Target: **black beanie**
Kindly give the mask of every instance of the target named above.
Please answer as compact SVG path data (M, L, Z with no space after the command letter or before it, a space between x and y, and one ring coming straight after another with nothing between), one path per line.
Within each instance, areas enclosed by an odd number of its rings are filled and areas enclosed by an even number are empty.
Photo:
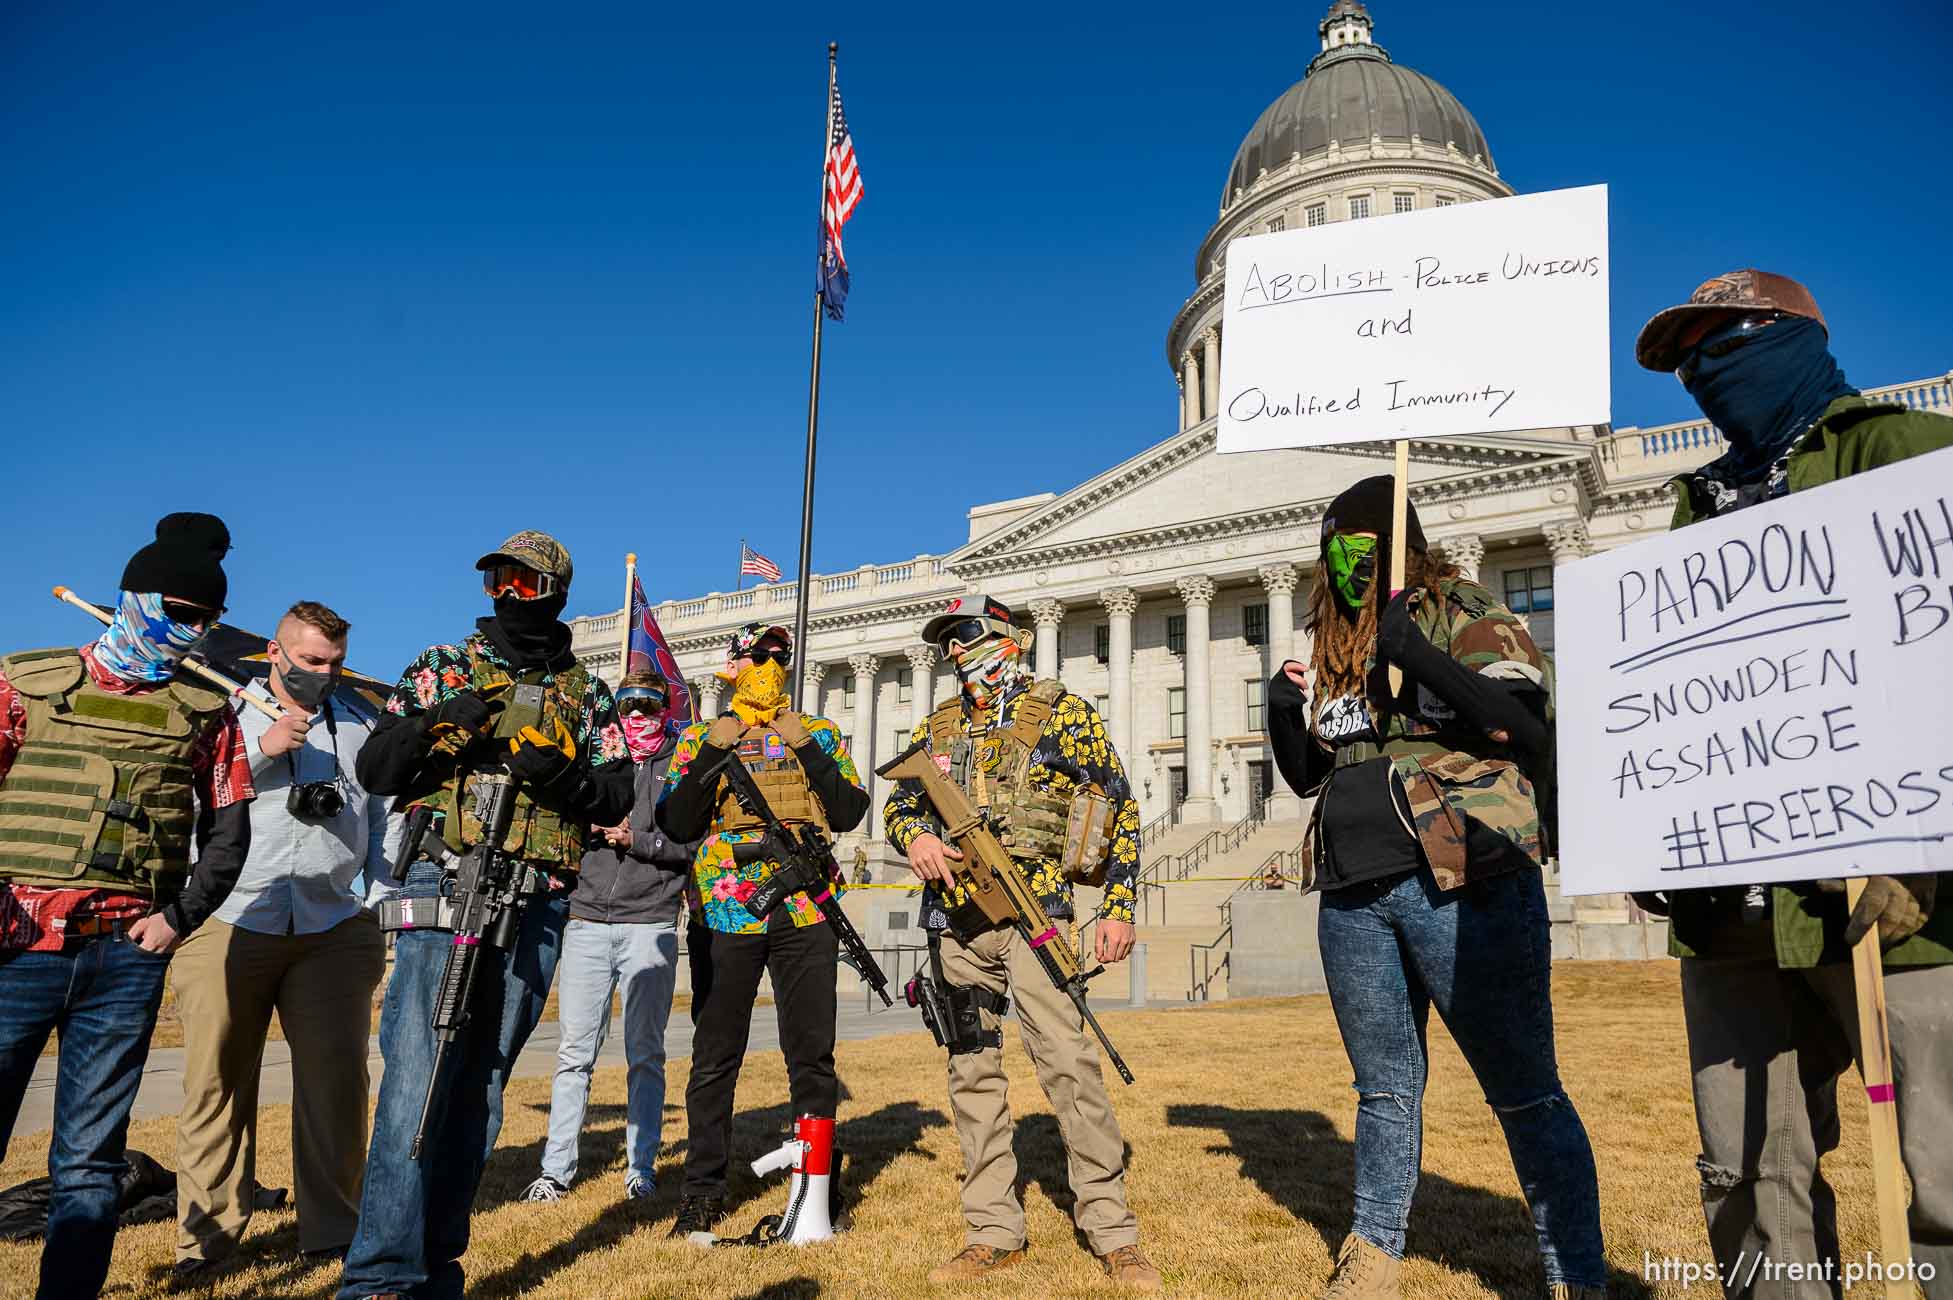
M1325 549L1331 536L1337 533L1370 532L1386 543L1391 535L1394 480L1392 475L1379 475L1360 480L1333 500L1323 518L1321 540ZM1411 551L1426 551L1427 544L1413 503L1406 501L1406 530Z
M160 594L216 610L224 607L227 594L227 579L220 562L230 547L230 535L222 520L214 515L183 511L166 516L157 522L155 540L135 553L126 566L120 585L123 591Z

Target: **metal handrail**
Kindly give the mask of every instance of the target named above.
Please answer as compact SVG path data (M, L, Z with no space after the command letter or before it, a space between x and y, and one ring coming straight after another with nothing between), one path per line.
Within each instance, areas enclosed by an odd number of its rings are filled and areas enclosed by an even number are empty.
M1168 810L1146 824L1140 831L1140 845L1142 849L1161 838L1177 823L1177 807Z
M1137 879L1135 883L1138 905L1141 919L1140 924L1150 925L1150 906L1152 894L1146 891L1155 891L1159 894L1162 914L1159 924L1163 926L1167 924L1167 898L1169 893L1164 884L1149 879Z
M1213 951L1231 938L1231 925L1209 944L1190 946L1189 955L1190 986L1187 997L1188 1002L1209 1000L1213 982L1216 977L1230 969L1231 961L1231 950L1221 955L1218 966L1213 964ZM1195 970L1196 953L1200 954L1201 973L1196 977Z
M927 945L898 945L885 945L872 949L887 978L897 1006L904 1005L899 990L905 986L903 953L926 953ZM858 977L861 987L865 1011L889 1010L894 1008L881 1008L866 980ZM911 974L920 969L923 958L917 957L908 969ZM889 954L893 954L892 965Z

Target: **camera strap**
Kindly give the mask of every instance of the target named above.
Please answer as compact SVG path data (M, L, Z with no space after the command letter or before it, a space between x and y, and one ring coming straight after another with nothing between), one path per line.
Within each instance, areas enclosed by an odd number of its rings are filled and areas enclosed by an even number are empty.
M321 705L334 764L333 781L335 785L341 784L343 780L343 771L337 749L337 735L336 720L329 696ZM293 751L288 751L286 755L291 785L295 787L301 785Z

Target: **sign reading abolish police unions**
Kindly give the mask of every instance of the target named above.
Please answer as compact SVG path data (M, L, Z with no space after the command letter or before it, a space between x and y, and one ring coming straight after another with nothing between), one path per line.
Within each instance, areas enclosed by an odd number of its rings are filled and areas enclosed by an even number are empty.
M1556 640L1562 887L1569 895L1953 869L1953 527L1953 450L1942 450L1577 562L1556 572Z
M1413 437L1436 437L1605 422L1610 418L1606 186L1595 186L1438 208L1235 239L1227 246L1218 450L1227 452Z

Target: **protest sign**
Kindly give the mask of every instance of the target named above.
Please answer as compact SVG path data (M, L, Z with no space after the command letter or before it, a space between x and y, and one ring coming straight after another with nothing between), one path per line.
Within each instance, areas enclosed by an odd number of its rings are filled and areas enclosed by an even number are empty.
M1572 895L1953 869L1953 522L1953 450L1943 450L1573 563L1555 574L1562 891Z
M1606 186L1591 186L1237 238L1228 245L1217 446L1223 452L1602 423L1610 419Z

